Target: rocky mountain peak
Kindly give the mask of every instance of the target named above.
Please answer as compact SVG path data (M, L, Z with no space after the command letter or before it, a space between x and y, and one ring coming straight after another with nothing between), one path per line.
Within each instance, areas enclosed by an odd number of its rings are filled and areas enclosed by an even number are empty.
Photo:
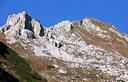
M10 37L11 36L16 36L14 37L18 36L22 36L27 35L28 38L34 38L36 36L43 36L44 34L44 29L42 25L41 25L39 21L36 20L31 18L31 16L26 12L24 11L17 14L14 14L9 16L6 23L2 28L2 30L5 34L6 35Z
M25 24L26 20L27 22L32 20L31 16L28 14L26 14L28 13L24 11L22 12L21 12L17 14L9 15L7 20L6 25L10 26L14 26L18 24L19 23ZM25 28L25 25L22 25L22 28Z
M115 82L120 79L125 81L127 82L128 80L128 54L127 56L128 50L128 37L124 35L120 32L113 26L109 24L104 23L95 19L89 18L84 19L79 21L68 21L70 20L63 21L55 25L48 28L44 28L40 23L38 20L32 19L30 15L25 12L21 12L21 13L11 15L8 19L6 24L2 27L2 34L5 34L4 38L7 39L5 43L11 45L10 47L14 49L15 51L20 53L24 57L31 63L34 68L34 69L38 70L38 73L43 76L45 75L46 78L51 81L54 79L58 82L62 82L65 81L69 82L73 80L72 79L78 82L101 82L105 81L110 82ZM48 72L46 68L50 68ZM3 38L0 37L0 40L3 40ZM67 73L68 77L64 75L66 75ZM52 73L53 75L50 74Z
M70 33L73 28L80 29L84 29L88 32L94 35L94 36L98 36L100 38L110 41L114 38L112 35L112 34L116 34L117 36L125 38L127 41L127 37L122 34L116 29L115 28L115 27L110 24L107 24L93 18L86 18L82 20L78 21L72 21L66 20L59 23L55 25L50 27L51 28L45 28L41 25L39 21L32 18L27 12L24 11L17 14L14 14L9 16L5 25L3 25L2 30L2 32L4 32L6 36L16 36L14 37L24 36L28 38L36 38L38 36L42 37L43 36L47 35L48 32L52 33L54 34L52 35L56 34L59 35L63 35L70 34ZM46 33L46 30L49 31L47 32Z

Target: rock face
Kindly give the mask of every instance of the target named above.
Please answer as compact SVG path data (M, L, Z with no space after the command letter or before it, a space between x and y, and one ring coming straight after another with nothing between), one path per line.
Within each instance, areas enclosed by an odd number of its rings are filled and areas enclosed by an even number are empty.
M44 34L44 30L40 23L36 20L32 20L31 22L34 33L37 35L43 36Z
M34 34L37 36L43 36L44 34L44 29L37 20L32 19L30 16L31 15L29 15L25 12L20 12L22 13L14 14L8 17L7 23L4 25L2 30L3 30L4 33L5 31L5 35L10 37L11 36L15 36L13 37L19 36L23 36L21 35L26 33L27 34L29 38L33 38L34 37L33 33Z
M112 25L103 23L95 19L91 18L84 19L79 21L68 21L70 20L63 21L53 26L45 28L41 25L39 21L36 20L31 18L30 15L25 12L20 12L22 13L14 14L8 18L7 23L3 26L1 30L1 34L3 34L6 41L6 42L2 41L8 45L18 53L22 54L21 57L23 57L28 60L28 61L35 71L36 70L41 76L45 76L48 80L50 82L104 82L116 82L120 80L126 81L127 82L128 80L128 63L127 65L128 57L128 37L120 32L113 26ZM4 40L2 39L0 38L0 40Z

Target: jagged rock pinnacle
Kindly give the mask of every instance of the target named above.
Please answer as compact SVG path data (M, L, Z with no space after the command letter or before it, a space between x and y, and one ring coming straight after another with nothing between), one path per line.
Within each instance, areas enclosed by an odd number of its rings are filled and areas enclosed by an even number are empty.
M23 34L25 34L20 32L27 32L22 30L27 30L32 31L30 32L38 36L39 34L39 36L43 36L44 34L44 29L42 25L37 21L36 20L31 18L31 16L26 12L24 11L17 14L14 14L9 16L6 24L4 25L2 31L3 29L3 33L4 31L6 35L11 36L18 36Z

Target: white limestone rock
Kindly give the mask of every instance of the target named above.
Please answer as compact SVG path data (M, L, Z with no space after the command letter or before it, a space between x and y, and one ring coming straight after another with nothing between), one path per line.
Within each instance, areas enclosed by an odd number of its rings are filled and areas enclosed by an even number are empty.
M33 30L36 35L40 35L44 33L44 29L38 21L33 19L31 22L33 29Z
M64 32L69 32L71 29L71 24L73 23L68 20L64 20L66 21L63 21L55 25L53 29L57 29L56 30L58 29L59 31ZM60 29L61 30L59 30L59 29Z
M107 40L111 40L111 36L109 34L106 30L101 29L101 27L97 26L91 22L91 19L84 19L82 24L86 30L95 35L99 37Z
M55 25L50 28L42 28L41 24L36 20L32 19L26 12L22 12L16 15L17 14L15 14L9 17L7 22L6 25L3 26L5 30L4 32L6 36L7 42L10 44L17 42L19 42L27 51L26 47L27 48L26 46L29 46L29 49L33 51L35 54L35 56L42 57L46 57L54 59L61 60L61 62L68 64L68 67L71 68L79 68L79 67L83 68L85 67L90 69L93 68L91 69L99 68L95 70L99 70L103 73L107 75L113 75L119 78L119 79L122 78L126 81L128 80L128 71L124 68L126 68L123 64L128 62L121 63L127 59L118 54L114 53L112 53L103 49L99 46L97 46L93 44L87 44L87 42L81 37L79 33L75 32L73 33L69 32L72 30L72 26L74 22L66 21L64 21ZM101 29L102 28L91 23L92 22L88 19L84 19L83 21L78 23L79 28L83 28L93 34L101 38L105 38L110 39L111 37L108 33L108 31ZM64 68L60 68L59 66L58 71L59 73L63 73L66 74L67 72ZM109 29L110 32L110 30L114 32L116 32L111 29ZM60 44L61 42L61 46L60 48Z

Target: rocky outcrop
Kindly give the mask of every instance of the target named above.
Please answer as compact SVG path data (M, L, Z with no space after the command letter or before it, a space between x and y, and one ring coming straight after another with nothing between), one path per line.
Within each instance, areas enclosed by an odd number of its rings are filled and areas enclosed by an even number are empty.
M31 22L33 30L36 35L43 36L44 34L44 29L40 23L39 21L33 19Z
M127 61L128 45L127 36L122 34L118 30L114 29L115 27L109 24L106 24L99 21L95 19L89 18L78 21L68 21L70 20L63 21L55 25L48 28L44 28L40 23L39 21L31 18L30 15L25 12L22 12L18 14L15 14L9 17L7 22L3 27L1 31L5 36L6 42L10 45L16 45L12 47L18 52L23 53L23 57L27 57L26 58L38 72L40 75L44 76L51 82L57 81L58 82L70 82L74 81L79 82L103 82L101 81L114 82L120 80L128 81L128 73L127 69L128 69ZM53 66L54 67L49 67L49 66Z
M42 25L36 20L32 19L31 16L24 11L23 12L16 14L10 15L8 18L7 22L2 28L2 32L4 32L6 36L10 37L11 36L17 37L20 36L25 36L21 34L25 34L26 33L28 38L35 38L35 36L43 36L44 34L44 29Z

